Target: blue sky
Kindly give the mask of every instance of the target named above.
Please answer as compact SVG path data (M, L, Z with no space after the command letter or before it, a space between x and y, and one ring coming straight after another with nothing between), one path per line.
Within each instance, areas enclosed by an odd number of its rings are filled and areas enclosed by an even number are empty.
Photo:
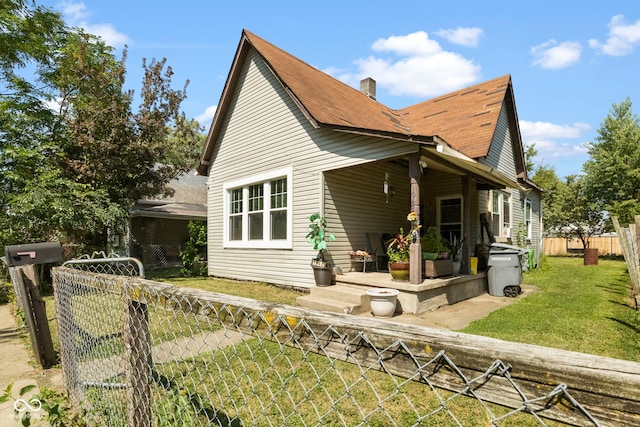
M377 100L393 108L402 108L442 94L507 74L512 76L519 121L524 144L535 144L538 151L535 163L554 167L560 177L580 172L588 155L583 143L593 141L612 106L630 97L636 113L640 112L640 3L636 0L594 1L450 1L325 1L319 2L246 0L239 2L188 0L181 2L130 0L41 1L36 3L62 12L67 23L98 35L121 52L128 45L127 80L131 88L140 89L142 58L165 58L174 71L174 88L180 88L188 78L187 98L182 105L187 115L198 119L208 130L243 29L247 29L293 55L356 88L362 78L371 77L377 81Z

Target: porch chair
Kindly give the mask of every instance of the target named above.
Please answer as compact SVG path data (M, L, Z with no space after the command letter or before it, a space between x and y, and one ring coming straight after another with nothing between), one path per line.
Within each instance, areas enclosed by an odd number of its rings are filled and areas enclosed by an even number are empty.
M379 234L381 233L366 233L372 253L376 256L376 267L378 271L387 269L388 261L388 256L386 252L387 247L385 242L392 238L392 235L387 233Z

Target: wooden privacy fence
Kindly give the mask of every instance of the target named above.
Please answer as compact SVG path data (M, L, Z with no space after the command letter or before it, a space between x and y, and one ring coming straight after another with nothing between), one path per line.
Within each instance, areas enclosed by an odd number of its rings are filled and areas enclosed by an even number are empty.
M582 254L583 246L581 241L576 238L572 239L568 239L557 237L544 237L544 255L551 255ZM603 236L591 237L589 240L589 247L598 249L599 256L606 255L622 255L622 249L618 236Z
M90 411L98 412L106 425L301 425L484 425L508 422L514 425L545 425L543 419L552 419L575 425L638 425L640 421L640 363L620 360L356 316L322 312L159 283L139 278L105 275L61 267L53 270L62 363L70 398Z
M624 257L631 278L636 308L637 310L640 305L640 215L636 215L634 224L630 224L625 228L620 225L617 217L612 217L615 229L620 239L621 245L623 249Z

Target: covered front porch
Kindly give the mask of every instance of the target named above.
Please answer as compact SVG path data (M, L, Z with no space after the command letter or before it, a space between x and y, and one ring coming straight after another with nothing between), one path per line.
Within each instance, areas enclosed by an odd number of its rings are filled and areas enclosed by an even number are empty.
M449 305L485 294L488 290L487 277L485 271L477 274L467 274L454 277L447 277L431 279L425 279L420 283L414 284L392 280L391 275L387 272L372 272L350 272L336 275L336 286L310 288L310 294L298 298L296 305L327 311L354 314L370 311L369 300L366 290L376 288L387 288L399 290L396 313L419 314L435 310L440 307Z

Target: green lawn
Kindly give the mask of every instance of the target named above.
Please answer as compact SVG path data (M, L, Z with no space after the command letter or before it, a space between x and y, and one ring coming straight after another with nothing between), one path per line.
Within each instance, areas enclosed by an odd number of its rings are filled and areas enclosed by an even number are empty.
M175 278L152 278L155 280L173 284L177 286L184 287L195 288L213 292L222 293L243 297L257 299L264 301L290 305L294 305L295 299L304 294L294 290L282 288L261 282L238 281L225 279L200 277L184 278L177 277Z
M624 261L600 259L598 266L584 266L582 258L574 257L545 257L540 268L523 274L523 283L537 286L540 290L469 325L462 332L493 337L509 341L527 343L640 362L640 313L632 307L630 279Z
M632 308L630 279L623 260L600 259L598 266L584 266L582 257L544 257L538 269L523 273L523 283L537 286L540 290L524 298L519 297L517 302L494 312L485 318L474 322L461 332L487 336L515 342L521 342L640 362L640 312ZM169 278L161 280L180 286L190 287L240 296L293 305L296 298L301 293L258 282L247 282L208 278Z

